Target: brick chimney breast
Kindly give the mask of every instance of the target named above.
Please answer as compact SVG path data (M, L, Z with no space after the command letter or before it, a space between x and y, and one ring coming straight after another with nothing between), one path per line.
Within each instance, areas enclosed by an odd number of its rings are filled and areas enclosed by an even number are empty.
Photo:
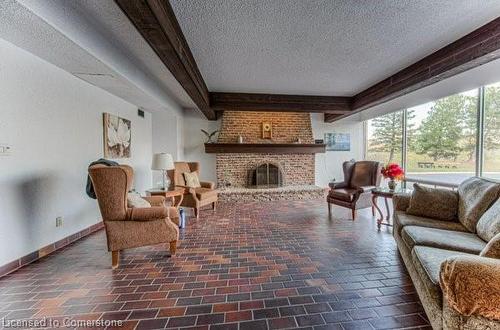
M310 114L306 113L284 112L225 111L222 118L221 128L218 139L218 143L237 143L239 134L243 137L243 143L294 143L298 139L307 144L314 143ZM278 164L282 171L284 185L315 185L315 154L269 154L247 153L222 153L216 155L216 168L218 185L223 186L228 182L233 187L243 187L247 186L248 172L255 167L264 163ZM264 121L272 124L272 139L262 139L262 125Z

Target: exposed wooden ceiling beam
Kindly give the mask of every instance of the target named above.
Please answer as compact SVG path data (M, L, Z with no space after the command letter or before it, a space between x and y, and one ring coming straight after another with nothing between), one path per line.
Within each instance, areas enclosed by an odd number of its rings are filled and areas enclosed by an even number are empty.
M190 50L168 0L114 0L131 21L207 118L212 120L217 118L217 111L233 110L240 111L296 111L325 113L325 122L332 122L422 88L496 59L500 59L500 17L378 83L352 97L293 95L209 92Z
M216 119L215 111L210 108L208 90L187 43L173 11L168 1L162 0L114 0L117 4L156 53L187 93L208 119L212 120Z
M235 93L210 92L210 106L217 111L224 111L228 110L235 111L264 111L295 112L345 114L350 111L350 102L351 98L347 97L325 96L295 95L273 94Z
M325 122L332 122L374 106L388 101L443 80L496 59L500 59L500 17L474 31L424 58L354 96L352 102L352 112L341 116L325 116Z

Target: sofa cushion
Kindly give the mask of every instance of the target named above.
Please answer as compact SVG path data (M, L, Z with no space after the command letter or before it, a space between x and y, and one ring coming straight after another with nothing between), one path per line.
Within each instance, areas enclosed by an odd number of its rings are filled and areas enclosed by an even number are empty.
M208 199L212 197L217 197L218 192L215 190L207 188L195 188L195 193L197 198L200 200Z
M448 221L454 221L457 219L458 207L458 193L451 190L425 187L415 183L413 192L410 201L409 206L406 211L408 214L417 216L426 217L439 220Z
M443 221L410 215L402 211L396 211L394 215L394 231L400 234L403 227L408 226L416 226L449 230L456 231L467 232L467 230L460 222Z
M409 249L412 249L416 245L433 247L438 248L469 253L478 255L487 244L476 235L471 233L446 230L413 226L407 226L402 229L401 235L403 240Z
M500 234L499 232L496 236L491 239L482 251L481 250L480 256L498 259L500 259Z
M357 189L342 188L340 189L336 189L332 190L329 192L329 196L335 199L351 202L353 198L357 191Z
M489 207L498 197L500 190L500 184L480 178L474 177L469 179L468 179L459 185L458 190L459 199L458 216L459 220L469 231L474 233L476 230L476 226L480 218Z
M478 222L476 227L477 235L487 242L491 240L494 236L500 233L500 199L497 200L481 217Z
M441 263L449 257L459 255L470 255L465 253L454 251L423 246L415 246L411 253L412 262L424 285L428 295L434 300L439 301L442 305L442 293L439 282L439 276Z

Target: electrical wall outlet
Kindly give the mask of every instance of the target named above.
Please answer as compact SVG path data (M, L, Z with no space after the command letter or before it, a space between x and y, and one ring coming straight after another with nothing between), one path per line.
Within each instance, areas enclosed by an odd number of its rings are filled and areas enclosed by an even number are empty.
M10 156L12 152L12 147L10 145L0 144L0 156Z
M60 216L56 218L56 227L60 227L63 226L63 218L64 217Z

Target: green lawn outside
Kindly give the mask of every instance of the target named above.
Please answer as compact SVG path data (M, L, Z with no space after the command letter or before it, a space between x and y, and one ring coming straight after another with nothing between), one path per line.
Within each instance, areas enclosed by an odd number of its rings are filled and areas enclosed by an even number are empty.
M410 151L407 156L408 157L407 172L429 173L440 172L475 172L475 160L469 161L468 156L464 153L458 156L456 161L450 160L441 160L435 161L426 155L419 155ZM485 151L485 158L484 171L500 171L500 150L493 151ZM367 155L367 159L380 161L385 164L389 161L389 152L372 152L368 151ZM395 156L392 162L401 164L401 154ZM427 164L427 168L424 163L433 163L431 164Z

